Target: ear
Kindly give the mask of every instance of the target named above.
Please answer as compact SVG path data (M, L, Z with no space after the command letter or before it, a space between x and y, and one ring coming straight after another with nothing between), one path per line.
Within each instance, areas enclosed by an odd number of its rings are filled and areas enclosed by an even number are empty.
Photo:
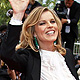
M36 32L34 32L34 37L37 37Z

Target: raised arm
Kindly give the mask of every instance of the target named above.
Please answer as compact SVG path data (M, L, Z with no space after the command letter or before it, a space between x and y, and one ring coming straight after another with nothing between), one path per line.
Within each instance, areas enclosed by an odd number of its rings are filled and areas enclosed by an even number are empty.
M15 53L15 48L16 46L19 42L20 33L22 28L22 25L13 25L9 24L8 27L7 33L6 34L1 45L0 56L3 61L8 65L10 69L14 69L21 72L25 72L24 67L22 65L26 66L25 65L26 62L27 64L27 59L26 61L27 57L25 60L24 55L20 55L17 53ZM11 5L13 9L13 18L17 20L20 20L21 21L24 15L24 13L28 5L29 1L30 0L23 0L25 1L21 0L9 0Z
M23 17L26 9L29 3L29 0L9 0L10 3L12 7L13 11L13 18L18 20L22 20Z

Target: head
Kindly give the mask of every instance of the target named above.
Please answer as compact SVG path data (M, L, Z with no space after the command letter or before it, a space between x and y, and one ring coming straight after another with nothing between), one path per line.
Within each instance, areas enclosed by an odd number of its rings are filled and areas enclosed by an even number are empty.
M74 1L75 0L64 0L64 2L67 8L70 8L72 5Z
M61 32L62 25L60 20L54 11L52 11L46 7L38 7L34 9L29 15L25 21L22 28L22 31L20 39L21 39L21 46L24 48L28 46L29 45L32 49L36 51L36 48L34 42L34 37L36 37L38 41L39 45L41 44L39 43L43 43L44 44L46 42L52 42L53 45L55 40L57 42L56 46L57 45L61 46L61 35L60 30Z

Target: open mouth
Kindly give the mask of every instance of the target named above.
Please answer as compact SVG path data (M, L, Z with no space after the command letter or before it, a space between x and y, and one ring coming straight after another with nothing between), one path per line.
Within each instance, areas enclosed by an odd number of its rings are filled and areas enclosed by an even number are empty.
M54 34L55 31L50 31L46 32L47 35L52 34Z

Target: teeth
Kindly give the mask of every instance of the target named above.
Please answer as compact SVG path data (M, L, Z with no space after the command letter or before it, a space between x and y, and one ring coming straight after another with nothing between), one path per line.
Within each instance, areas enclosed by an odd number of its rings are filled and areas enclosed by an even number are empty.
M49 32L45 34L53 34L55 32L53 31L49 31Z

